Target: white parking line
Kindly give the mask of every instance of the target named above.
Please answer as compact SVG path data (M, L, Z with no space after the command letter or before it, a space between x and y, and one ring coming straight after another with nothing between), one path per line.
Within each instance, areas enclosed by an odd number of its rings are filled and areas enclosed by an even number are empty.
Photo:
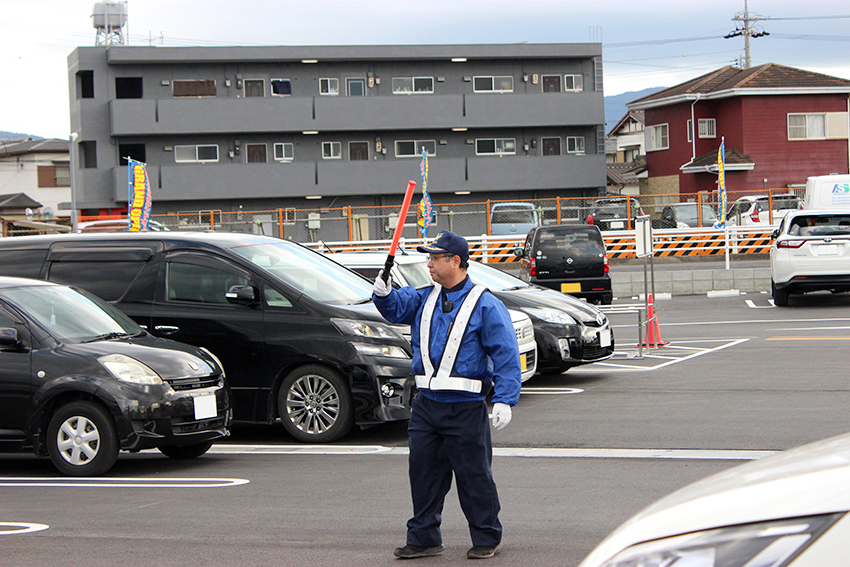
M143 488L204 488L234 486L246 484L251 481L244 479L214 478L130 478L108 477L0 477L0 487L54 487Z
M0 536L9 535L17 535L45 530L49 528L49 526L44 524L34 523L8 522L0 522Z
M763 458L776 453L775 451L741 450L665 449L572 448L538 448L516 447L497 447L493 449L494 456L507 457L587 458L654 459L745 460L753 460ZM219 444L213 446L208 452L223 455L345 455L357 454L361 455L402 456L409 455L408 447L363 446L364 451L352 451L353 446L312 446L306 453L303 446L295 445L251 445Z
M670 365L690 360L697 357L719 351L746 342L751 339L743 338L734 340L722 339L714 339L683 341L679 341L675 348L694 352L681 356L672 356L665 354L653 354L653 349L644 349L643 359L634 358L629 360L634 364L629 364L606 362L599 362L569 370L569 374L586 373L598 373L601 367L613 372L617 371L630 372L643 372L660 369ZM704 348L689 346L684 346L684 343L699 344L712 343L722 342L725 343L711 348ZM651 365L642 365L641 361L665 360L662 363ZM673 346L669 345L658 349L665 352Z
M573 388L555 388L557 387L550 388L542 387L538 388L532 387L522 387L521 391L521 395L531 394L534 395L567 395L585 392L583 389Z

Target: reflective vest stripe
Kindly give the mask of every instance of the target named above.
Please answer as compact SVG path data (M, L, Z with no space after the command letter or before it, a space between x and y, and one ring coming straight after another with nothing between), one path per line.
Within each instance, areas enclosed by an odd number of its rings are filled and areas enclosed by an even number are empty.
M457 390L478 393L483 389L481 380L449 376L455 363L462 339L474 309L486 288L479 285L474 286L464 299L452 326L441 361L435 376L433 365L430 358L430 338L431 324L442 287L436 283L426 302L420 324L420 349L425 375L415 377L417 386L421 388L427 387L432 390Z
M480 380L457 377L446 377L444 378L436 377L429 379L422 375L416 375L415 380L417 388L427 388L433 390L456 390L477 393L481 392L483 384Z

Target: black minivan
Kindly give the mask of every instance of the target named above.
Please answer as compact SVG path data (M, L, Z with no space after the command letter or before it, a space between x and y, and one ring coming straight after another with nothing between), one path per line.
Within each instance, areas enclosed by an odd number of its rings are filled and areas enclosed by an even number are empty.
M271 424L279 418L288 432L302 442L329 442L344 436L354 425L367 426L410 417L410 400L415 390L410 372L411 346L396 329L385 321L371 303L372 283L320 254L293 242L263 236L231 233L129 232L109 234L71 234L0 238L0 275L29 277L70 284L86 289L120 309L153 335L207 348L222 361L232 393L234 421Z
M613 299L607 252L599 227L590 225L555 225L532 229L528 234L523 248L517 248L516 253L521 259L520 279L526 282L539 285L592 301L607 305L612 303Z

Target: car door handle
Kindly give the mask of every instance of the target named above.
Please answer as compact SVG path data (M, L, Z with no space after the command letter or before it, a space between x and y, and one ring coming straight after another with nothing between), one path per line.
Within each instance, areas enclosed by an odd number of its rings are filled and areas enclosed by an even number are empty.
M175 333L179 331L179 327L173 326L166 326L155 326L153 330L160 332L165 335L170 335Z

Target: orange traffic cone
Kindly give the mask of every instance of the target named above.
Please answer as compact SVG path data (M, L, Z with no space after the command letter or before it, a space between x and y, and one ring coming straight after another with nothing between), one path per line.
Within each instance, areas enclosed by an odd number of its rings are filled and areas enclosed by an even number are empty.
M660 334L660 330L657 317L654 311L654 299L652 294L648 294L648 309L647 318L648 322L646 335L644 338L643 347L658 348L670 343L664 342Z

